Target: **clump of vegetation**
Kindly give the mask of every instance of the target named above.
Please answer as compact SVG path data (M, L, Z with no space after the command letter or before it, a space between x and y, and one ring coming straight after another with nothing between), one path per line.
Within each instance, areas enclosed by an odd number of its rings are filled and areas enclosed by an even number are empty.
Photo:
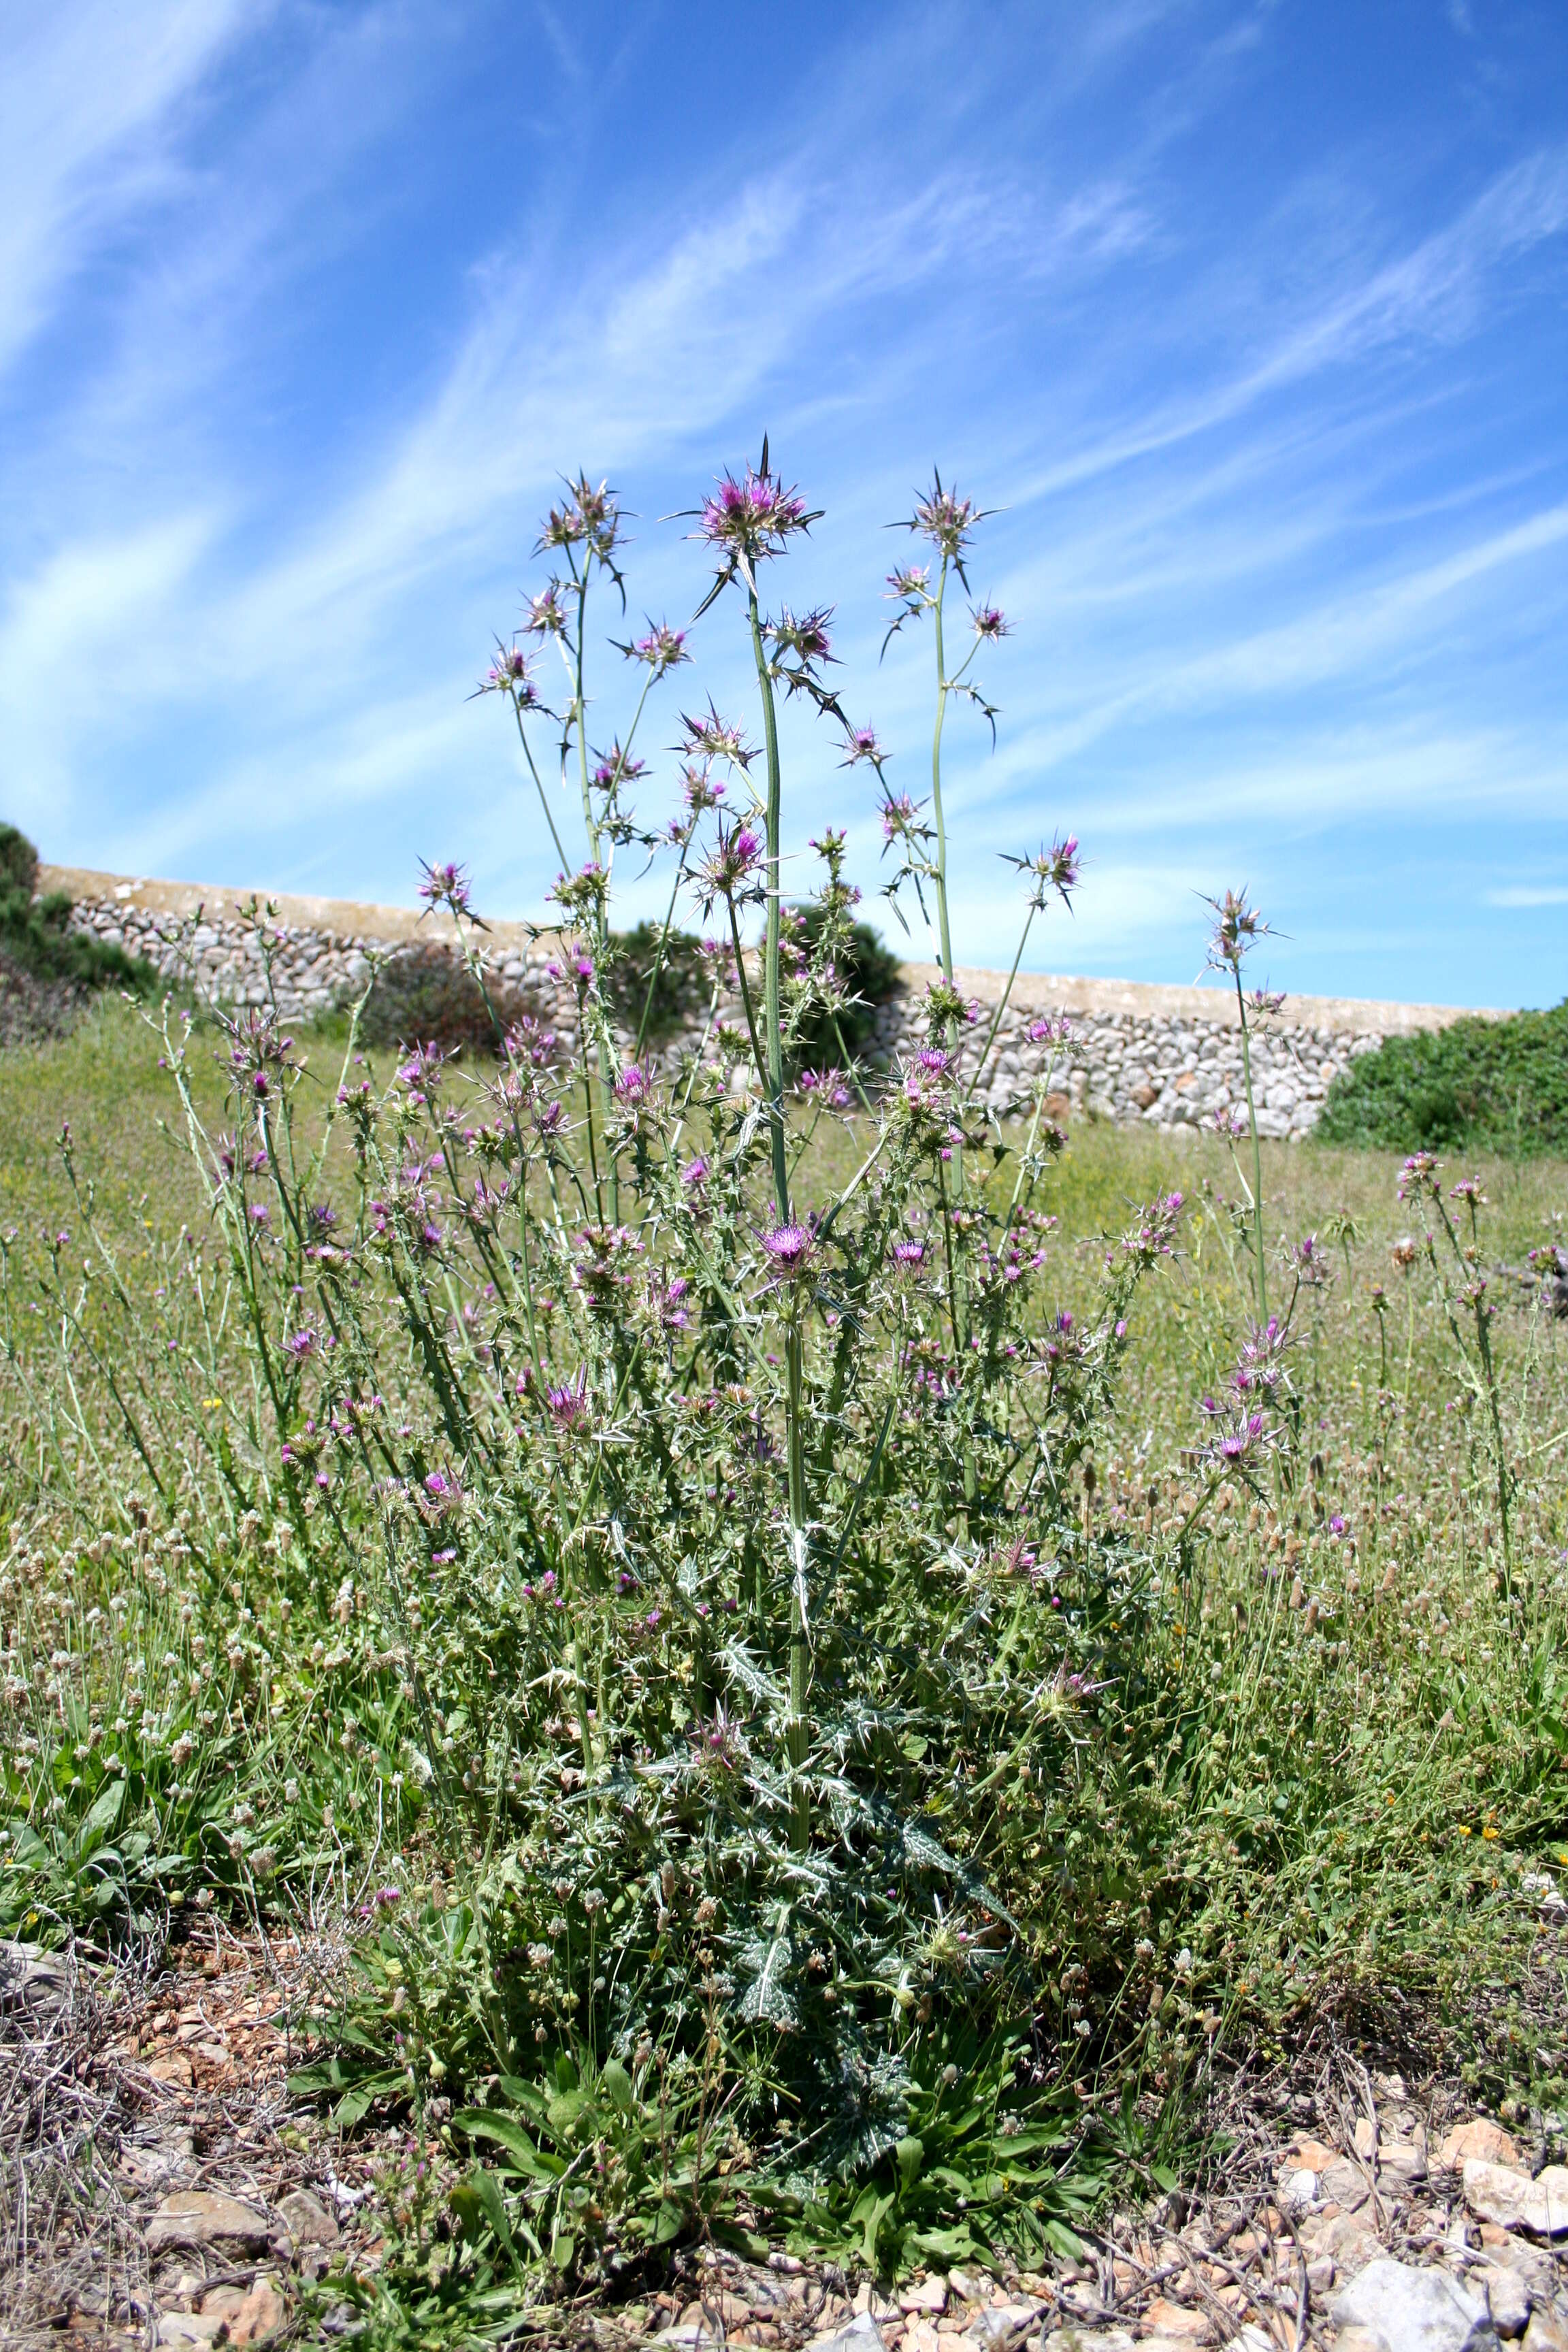
M659 1048L701 1024L711 996L710 961L695 934L644 919L627 932L610 935L608 966L602 986L619 1029L640 1045Z
M1322 1142L1408 1152L1421 1150L1503 1152L1514 1157L1568 1153L1568 1000L1552 1009L1516 1013L1502 1019L1464 1016L1443 1029L1389 1038L1375 1050L1358 1056L1331 1086L1315 1135Z
M590 613L621 577L616 502L580 478L542 530L554 566L487 677L535 762L541 656L564 663L552 734L584 831L555 888L574 1044L499 1006L462 870L427 867L424 895L453 917L495 1055L468 1074L427 1038L379 1069L353 1014L329 1084L266 1007L225 1019L220 1068L173 1013L154 1024L184 1171L117 1220L70 1125L26 1236L0 1232L8 1443L0 1452L5 1924L32 1936L85 1917L105 1937L219 1905L250 1916L334 1892L353 1978L300 2078L350 2128L374 2108L410 2116L427 2154L385 2179L387 2333L457 2341L563 2279L581 2288L648 2274L684 2237L721 2228L883 2268L1063 2247L1116 2166L1160 2178L1189 2099L1232 2042L1278 2042L1313 2003L1374 2007L1394 1987L1439 2001L1528 1930L1563 1804L1563 1371L1538 1292L1490 1281L1485 1190L1424 1158L1405 1171L1405 1203L1438 1238L1373 1242L1349 1205L1308 1229L1282 1215L1256 1142L1248 1171L1198 1155L1179 1191L1142 1137L1066 1147L1045 1106L1075 1045L1065 1023L1037 1024L1057 1055L1016 1123L991 1121L970 1090L979 1013L955 985L948 929L942 731L955 696L994 719L971 667L1006 624L981 603L959 667L946 651L978 516L939 482L910 518L931 559L894 574L900 625L933 622L936 789L930 808L891 791L884 749L827 685L828 614L764 614L759 583L814 519L763 451L697 518L755 677L755 717L686 716L669 913L651 951L623 952L612 927L611 853L636 834L637 731L650 697L689 659L688 632L658 625L625 647L638 689L608 751L588 747ZM802 696L878 786L895 885L934 913L940 964L918 1037L875 1096L842 1029L858 918L839 833L825 833L809 919L792 926L778 888L786 844L778 693ZM717 930L697 1047L658 1069L613 999L617 962L658 983L683 892ZM1022 856L1022 936L1076 886L1075 840ZM1226 893L1209 952L1237 982L1260 921ZM837 1063L805 1058L828 1021Z
M36 896L39 864L37 848L16 826L0 824L0 963L41 984L58 983L83 992L115 983L145 992L156 981L151 968L118 946L68 927L73 903L68 892L55 892Z
M878 1011L893 998L900 983L900 963L869 923L857 920L842 928L827 969L820 953L827 919L822 908L810 904L787 910L784 941L804 970L810 970L814 957L823 969L818 1001L801 1013L794 1055L797 1066L823 1069L868 1056L874 1047Z
M460 956L438 941L419 941L393 953L381 966L358 1013L359 1034L371 1047L431 1046L447 1055L493 1057L498 1042L498 1019L503 1028L528 1010L525 997L493 980L483 987Z

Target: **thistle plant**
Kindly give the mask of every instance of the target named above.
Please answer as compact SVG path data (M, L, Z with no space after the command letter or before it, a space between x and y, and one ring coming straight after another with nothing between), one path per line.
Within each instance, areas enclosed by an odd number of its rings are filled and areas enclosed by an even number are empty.
M1251 1040L1253 1021L1279 1013L1285 999L1259 989L1249 1001L1242 979L1242 966L1257 942L1269 933L1259 911L1249 904L1245 894L1227 889L1222 898L1205 900L1215 917L1206 955L1208 968L1223 973L1234 983L1237 999L1248 1127L1252 1147L1253 1179L1248 1190L1252 1213L1258 1319L1261 1325L1268 1319L1267 1262L1263 1231L1261 1150L1252 1072Z
M439 1970L458 2032L400 1962L395 2053L373 2080L412 2095L488 2071L519 2081L552 2058L667 2102L763 2137L792 2119L791 2165L818 2180L875 2162L900 2141L916 2095L947 2113L943 2051L1032 2009L1040 1792L1076 1770L1077 1740L1136 1655L1165 1563L1131 1519L1086 1507L1139 1288L1173 1251L1182 1200L1163 1194L1104 1246L1097 1296L1072 1312L1051 1298L1049 1068L1009 1141L976 1116L973 1012L953 986L941 776L942 713L956 693L995 718L965 671L1005 624L983 606L965 663L947 671L942 604L978 516L939 486L916 515L941 558L933 586L902 574L905 612L931 611L939 642L931 819L900 819L908 880L936 894L943 972L893 1070L798 1068L799 1039L833 1031L856 904L841 832L820 835L810 923L792 922L780 887L789 844L777 698L800 697L883 789L889 755L830 684L832 614L763 602L812 511L772 469L765 443L758 466L723 476L693 516L716 572L694 624L607 642L637 683L607 750L592 748L597 598L626 598L619 502L580 477L539 535L552 572L479 689L508 703L557 857L555 971L577 1019L570 1044L540 1014L497 1025L495 1063L467 1068L416 1039L378 1070L351 1034L324 1086L269 1006L226 1020L226 1125L215 1132L192 1076L202 1037L166 1011L156 1039L207 1215L149 1302L112 1281L110 1244L92 1241L96 1307L60 1272L51 1293L65 1373L50 1408L62 1478L104 1446L139 1463L208 1607L242 1583L237 1557L268 1563L223 1705L230 1738L287 1741L292 1710L313 1708L374 1780L385 1841L452 1874ZM686 905L710 919L711 995L701 1037L658 1061L614 1007L616 854L630 843L671 861L659 961ZM738 604L757 688L752 724L668 690L705 616ZM270 1885L313 1866L314 1830L258 1820L207 1857L220 1885L266 1838ZM432 863L422 884L489 992L489 937L460 866ZM1022 940L1078 878L1076 839L1023 858ZM144 1717L146 1787L186 1789L184 1701ZM637 805L661 784L636 750L661 702L677 742L660 824ZM437 1916L412 1904L386 1911L378 1948L395 1954ZM309 1674L289 1684L268 1664L315 1625ZM552 644L563 666L558 709L547 709L534 668ZM122 1318L123 1377L94 1318ZM1065 1024L1040 1023L1037 1037L1070 1055ZM999 1807L1000 1780L1037 1794Z
M1422 1209L1426 1214L1421 1246L1436 1281L1443 1317L1453 1345L1455 1361L1469 1400L1483 1410L1497 1507L1504 1595L1510 1598L1513 1585L1512 1506L1516 1477L1504 1432L1501 1387L1492 1343L1492 1325L1497 1311L1481 1263L1480 1215L1488 1202L1479 1178L1463 1178L1445 1193L1440 1181L1441 1164L1430 1152L1419 1151L1405 1159L1398 1181L1399 1199ZM1409 1263L1413 1264L1417 1251L1413 1240L1396 1246L1409 1249Z

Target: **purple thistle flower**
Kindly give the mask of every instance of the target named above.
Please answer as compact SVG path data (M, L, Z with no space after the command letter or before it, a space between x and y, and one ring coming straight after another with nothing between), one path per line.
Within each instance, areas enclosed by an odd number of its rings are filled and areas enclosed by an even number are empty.
M694 818L719 805L726 790L723 781L713 779L705 764L691 762L683 769L683 794L689 815Z
M586 1370L584 1366L567 1383L548 1387L545 1397L547 1409L556 1426L563 1432L575 1430L584 1425L589 1417Z
M809 1225L792 1222L764 1232L761 1236L762 1245L779 1278L795 1278L804 1272L815 1245L815 1234Z
M685 649L686 633L663 624L655 626L651 625L646 635L622 649L627 656L647 664L656 677L661 677L671 668L692 658Z
M797 619L786 606L778 620L765 625L765 633L773 644L775 657L791 653L805 666L832 660L827 625L832 616L832 607L816 608Z
M698 1154L683 1167L680 1172L680 1180L684 1187L694 1191L700 1189L707 1182L710 1172L710 1163L704 1155Z
M847 757L841 764L847 766L868 761L879 770L885 757L874 729L868 725L850 728L847 734Z
M1001 611L993 604L972 608L973 624L977 636L989 641L996 641L1011 633L1009 625Z
M1436 1179L1442 1164L1432 1153L1423 1150L1408 1156L1404 1162L1397 1183L1397 1194L1402 1201L1419 1196L1429 1190L1436 1191Z
M739 728L720 717L710 698L707 716L697 718L683 713L681 723L686 736L681 749L689 756L700 756L705 759L721 759L746 770L755 752L747 745Z
M626 1066L618 1075L615 1082L615 1093L618 1100L630 1108L639 1108L648 1101L653 1088L653 1080L647 1070L635 1063Z
M529 599L526 606L527 617L523 625L526 632L540 637L565 635L567 617L560 582L552 581L545 589Z
M1268 935L1268 927L1258 910L1249 905L1244 891L1239 893L1227 889L1222 898L1205 898L1215 919L1208 944L1206 960L1210 968L1236 972L1258 939Z
M699 535L745 565L781 552L792 534L808 528L812 518L794 488L786 489L773 474L747 467L741 480L726 472L700 509Z
M508 694L520 710L531 710L539 707L539 696L531 676L529 656L515 644L510 646L498 644L498 650L479 688L479 692L499 692Z
M717 845L699 869L697 878L702 892L706 910L721 897L730 903L745 889L764 852L766 844L746 824L738 824L726 832L721 825Z
M929 539L947 561L959 560L978 517L970 499L959 498L953 490L942 488L939 475L933 477L933 489L917 500L910 528Z
M636 782L647 772L647 762L638 758L627 758L616 742L598 762L593 772L592 782L596 789L605 793L616 788L622 783Z
M882 824L885 838L889 842L906 835L911 830L918 814L917 803L907 794L889 794L884 801L881 812Z
M465 869L450 862L436 865L421 860L423 878L417 894L426 901L429 909L445 904L456 918L473 920L469 878Z
M919 1239L902 1239L894 1244L892 1254L895 1264L900 1268L912 1269L924 1264L927 1255L927 1244Z

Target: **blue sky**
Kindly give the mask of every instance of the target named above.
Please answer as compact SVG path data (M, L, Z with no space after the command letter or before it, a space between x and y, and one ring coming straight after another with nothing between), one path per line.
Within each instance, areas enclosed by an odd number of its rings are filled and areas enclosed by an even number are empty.
M846 705L893 749L890 782L917 792L929 764L930 639L899 639L879 669L883 573L909 542L885 533L933 466L997 513L978 540L973 578L1015 629L980 665L1000 728L950 727L956 949L977 964L1011 955L1016 898L999 855L1071 828L1090 861L1075 912L1035 935L1037 968L1187 980L1201 963L1201 891L1248 883L1276 926L1271 976L1301 990L1483 1004L1555 1002L1568 981L1568 11L1552 0L1040 0L778 12L746 0L11 0L0 37L0 807L59 862L409 902L420 856L468 860L490 910L539 914L555 864L499 708L466 699L493 635L516 622L538 516L565 468L607 475L633 510L632 611L683 621L703 593L701 554L666 517L771 436L775 457L826 517L771 585L795 605L833 601ZM873 796L819 730L791 711L786 794L793 835L843 823L869 900L880 877ZM705 619L649 741L663 746L695 690L745 708L738 613L723 604ZM626 685L610 657L599 715L607 739ZM647 805L669 807L675 761L660 759Z

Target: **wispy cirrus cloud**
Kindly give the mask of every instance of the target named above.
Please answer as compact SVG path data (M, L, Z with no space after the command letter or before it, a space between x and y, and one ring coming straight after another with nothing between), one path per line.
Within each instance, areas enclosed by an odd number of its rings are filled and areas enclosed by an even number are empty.
M184 112L234 47L260 31L271 12L265 0L147 0L133 12L107 0L75 0L71 6L21 0L7 22L0 84L0 373L12 363L40 329L56 317L68 285L99 242L118 233L128 215L167 201L181 189L188 173L177 143Z

